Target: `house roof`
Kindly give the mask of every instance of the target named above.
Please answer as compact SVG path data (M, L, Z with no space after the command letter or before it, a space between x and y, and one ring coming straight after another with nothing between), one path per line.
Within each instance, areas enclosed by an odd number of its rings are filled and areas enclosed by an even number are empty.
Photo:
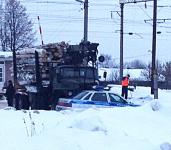
M11 57L12 56L12 52L10 51L0 51L0 57L6 57L4 58L8 57Z

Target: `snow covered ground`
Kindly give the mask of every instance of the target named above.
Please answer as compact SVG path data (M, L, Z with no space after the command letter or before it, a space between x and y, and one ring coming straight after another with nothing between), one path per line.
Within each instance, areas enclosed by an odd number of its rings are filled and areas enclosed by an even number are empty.
M150 88L144 87L137 87L136 92L129 93L129 97L132 97L132 101L141 101L142 105L143 106L134 108L130 107L118 108L92 108L83 110L79 109L63 111L59 112L55 111L39 111L35 110L23 111L24 110L16 111L14 109L6 108L0 110L0 149L5 150L171 150L171 91L167 90L159 90L159 100L153 100L153 96L150 95ZM119 86L113 86L112 90L119 93L121 89Z

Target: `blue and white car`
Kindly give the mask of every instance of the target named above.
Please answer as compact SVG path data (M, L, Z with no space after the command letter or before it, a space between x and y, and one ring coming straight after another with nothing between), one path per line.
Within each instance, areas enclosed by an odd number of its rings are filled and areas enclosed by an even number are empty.
M122 107L129 106L134 107L139 106L141 105L134 104L130 102L123 98L119 95L110 91L102 90L89 90L79 93L79 94L72 98L60 98L57 104L56 109L57 110L61 110L71 108L82 108L99 107Z

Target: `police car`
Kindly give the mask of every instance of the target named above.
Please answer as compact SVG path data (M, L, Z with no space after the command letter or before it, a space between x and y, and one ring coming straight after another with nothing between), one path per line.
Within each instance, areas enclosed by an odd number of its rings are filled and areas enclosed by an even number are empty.
M109 90L101 89L95 90L87 90L80 93L74 97L72 98L60 98L57 104L56 109L56 110L60 110L72 108L82 108L99 107L123 107L130 106L134 107L139 106L139 105L129 102L125 99L119 95Z

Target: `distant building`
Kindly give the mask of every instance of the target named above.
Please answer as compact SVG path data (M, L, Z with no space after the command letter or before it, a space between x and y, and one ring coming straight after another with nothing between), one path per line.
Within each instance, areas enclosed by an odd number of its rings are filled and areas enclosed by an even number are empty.
M3 87L6 81L11 80L13 80L12 73L12 67L13 61L12 56L12 52L0 52L0 93L1 91L1 90Z

